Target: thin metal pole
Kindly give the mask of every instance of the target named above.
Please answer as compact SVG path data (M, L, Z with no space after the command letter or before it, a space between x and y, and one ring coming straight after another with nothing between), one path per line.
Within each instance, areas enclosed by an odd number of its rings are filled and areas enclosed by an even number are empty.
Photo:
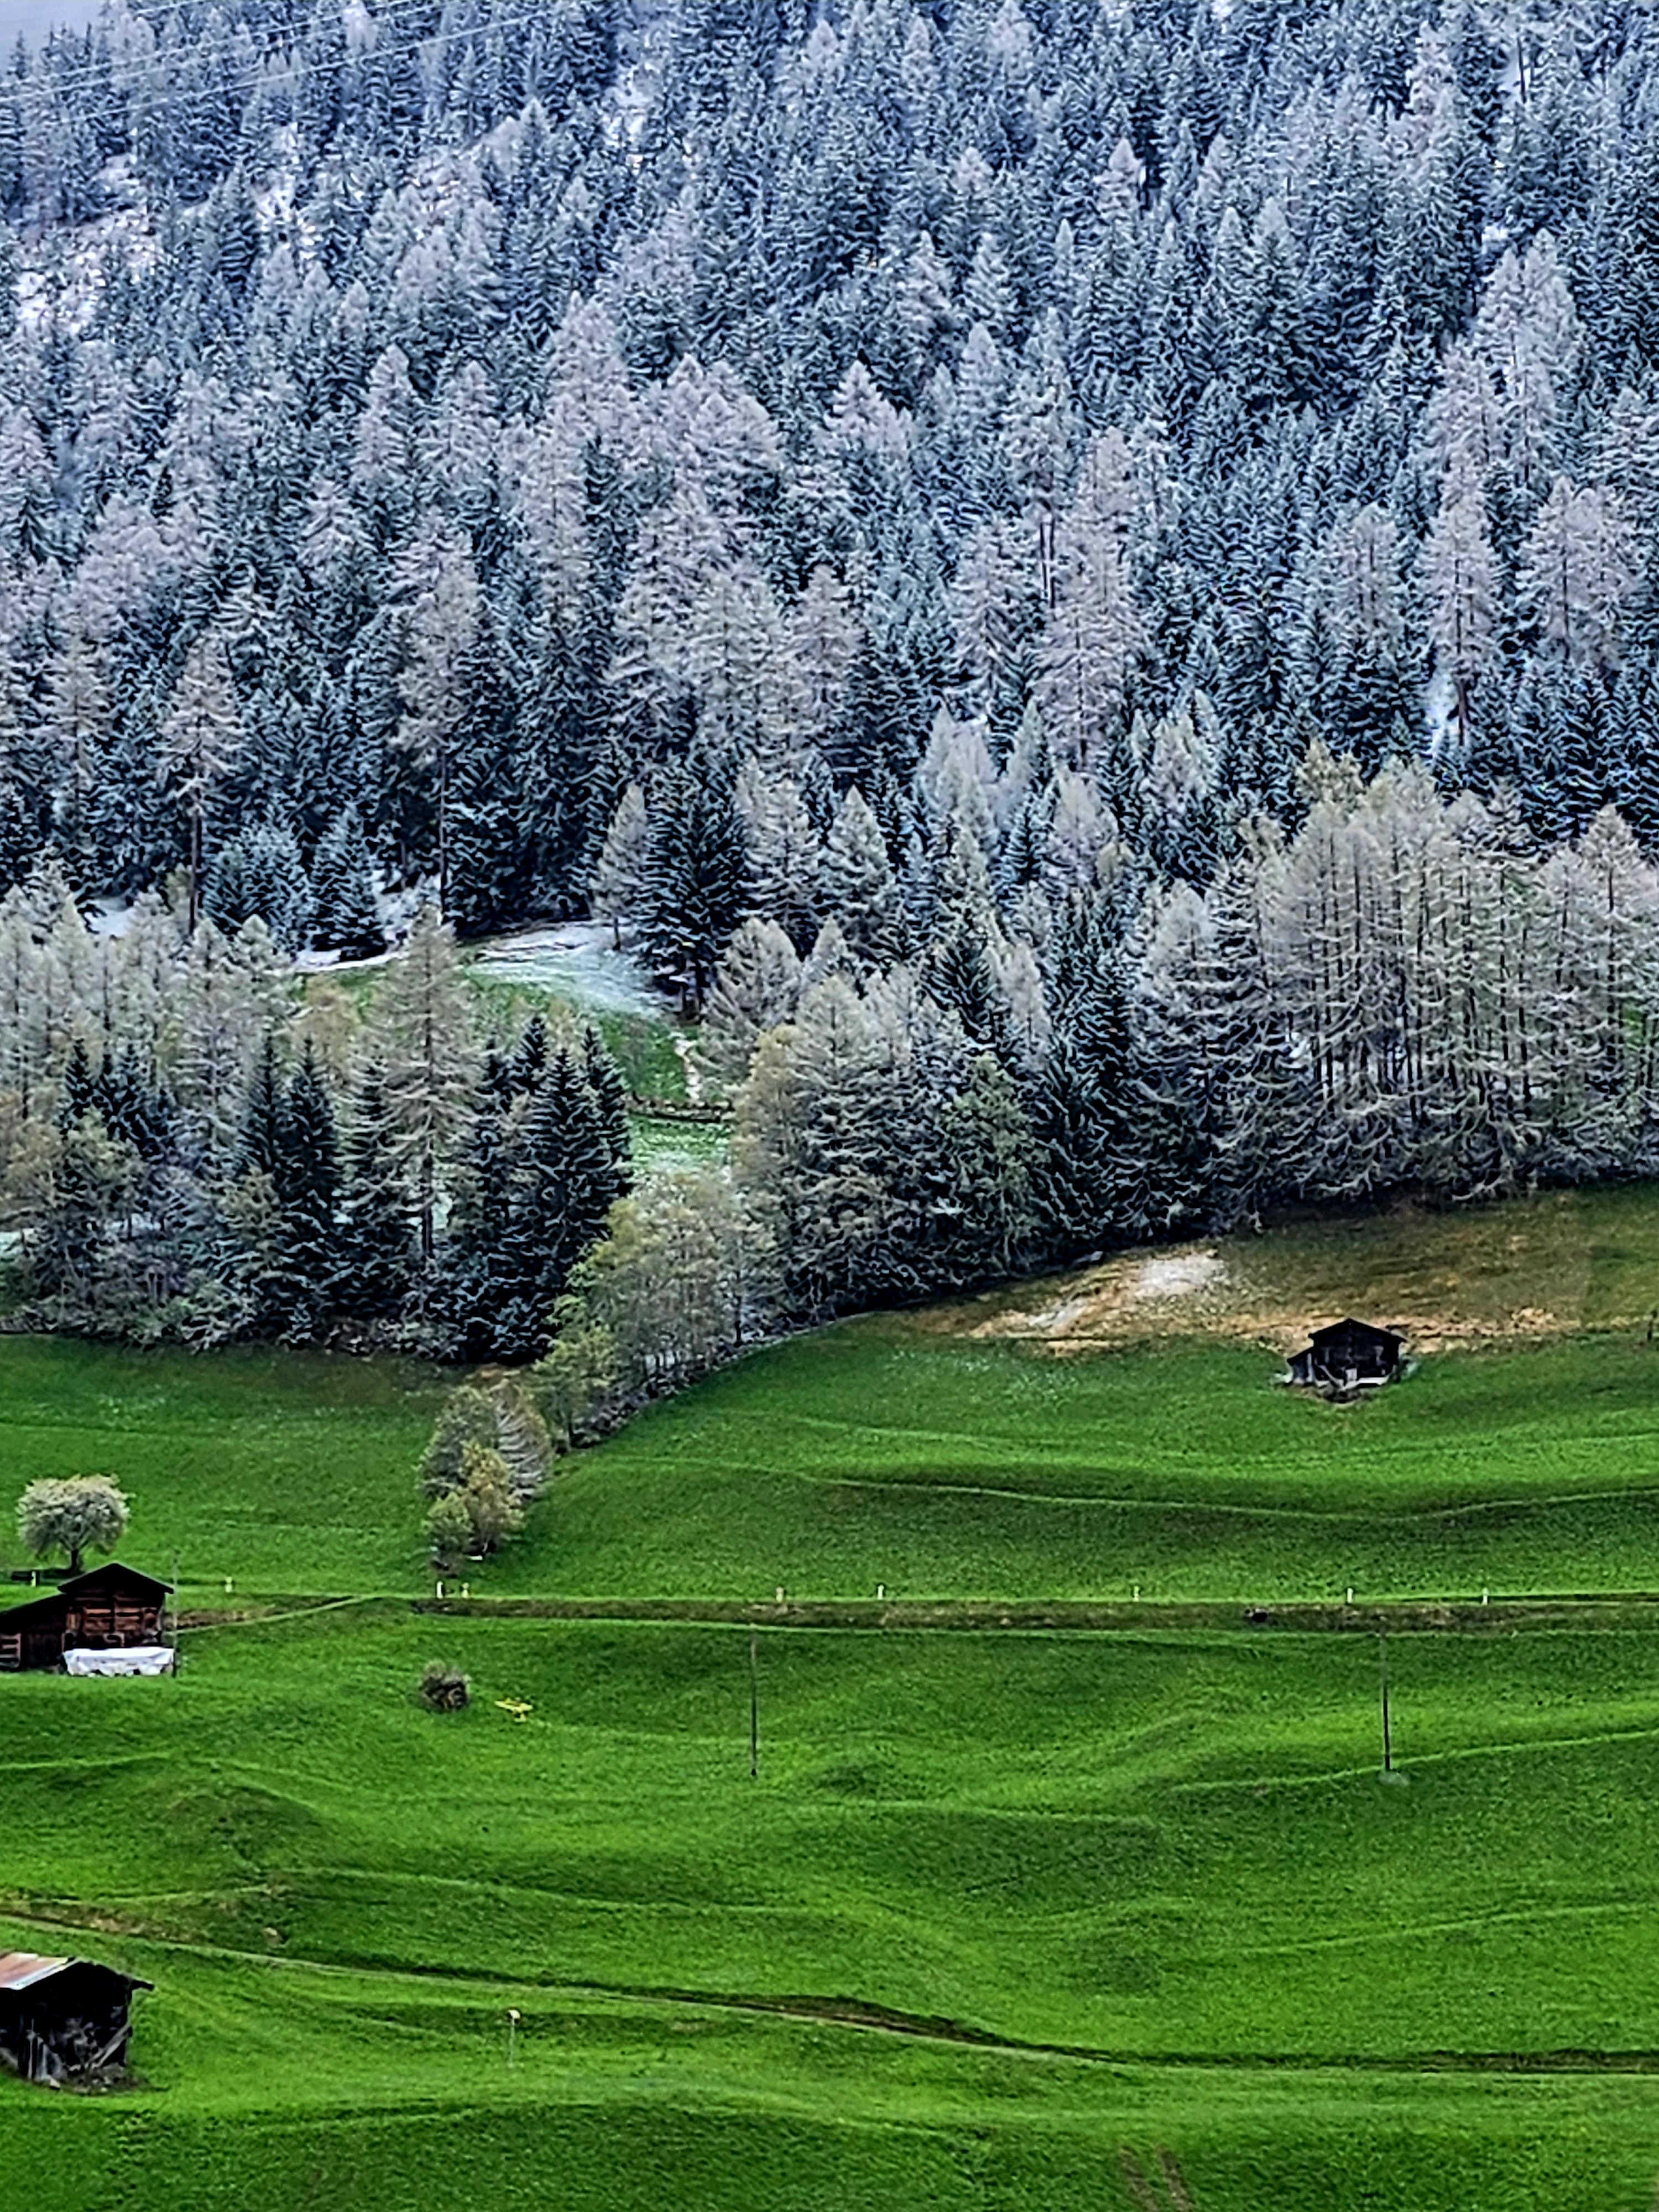
M758 1779L758 1705L757 1631L751 1626L749 1651L750 1688L750 1771L751 1779Z
M1387 1635L1385 1632L1380 1632L1379 1638L1381 1716L1383 1758L1383 1771L1385 1774L1392 1771Z

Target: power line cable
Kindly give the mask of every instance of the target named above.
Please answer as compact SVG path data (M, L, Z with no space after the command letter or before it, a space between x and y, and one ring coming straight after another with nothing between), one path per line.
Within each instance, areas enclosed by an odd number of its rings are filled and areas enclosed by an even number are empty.
M31 76L0 80L0 87L8 86L15 94L82 90L88 88L125 90L133 84L173 74L186 57L187 49L172 48L164 54L155 53L128 62L109 52L99 62L82 62L63 70L55 70L46 64L46 49L40 49L40 65ZM388 0L383 15L368 20L376 23L411 16L430 8L432 0ZM273 49L262 64L259 76L252 80L231 80L230 88L240 88L244 82L264 82L269 67L276 65L278 55L294 52L291 46Z
M139 76L161 74L167 66L176 66L189 49L173 47L125 63L111 53L102 61L78 63L62 73L40 72L54 86L63 84L73 88L105 82L110 71L123 70ZM379 14L369 14L365 5L362 20L370 28L400 27L408 21L431 12L434 0L385 0ZM289 29L283 34L287 43L273 44L261 64L262 70L279 55L292 53L295 46L315 31L339 26L339 17L330 17L319 7L304 29ZM475 22L445 30L441 19L447 8L441 4L439 27L420 34L417 41L477 35L494 27L494 24ZM363 48L344 58L356 61L378 49ZM32 85L33 77L15 82ZM394 51L409 51L401 46Z
M546 7L530 12L446 29L441 27L405 40L391 40L338 56L300 54L293 46L275 51L254 74L216 80L204 88L211 92L252 91L300 74L362 66L374 60L413 53L434 43L483 38L533 24L553 25L553 11ZM180 87L176 81L183 56L152 57L145 64L125 64L112 57L108 63L0 82L17 97L38 96L44 91L58 94L92 89L125 94L159 82L177 95L194 88ZM368 19L374 24L392 23L395 27L424 9L429 0L389 0L381 15Z

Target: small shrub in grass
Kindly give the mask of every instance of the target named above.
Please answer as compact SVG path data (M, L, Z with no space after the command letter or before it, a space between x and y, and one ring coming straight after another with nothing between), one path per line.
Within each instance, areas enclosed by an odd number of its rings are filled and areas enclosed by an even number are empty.
M420 1698L428 1709L435 1711L455 1711L465 1708L470 1701L470 1678L460 1670L436 1661L430 1661L423 1668L418 1687Z

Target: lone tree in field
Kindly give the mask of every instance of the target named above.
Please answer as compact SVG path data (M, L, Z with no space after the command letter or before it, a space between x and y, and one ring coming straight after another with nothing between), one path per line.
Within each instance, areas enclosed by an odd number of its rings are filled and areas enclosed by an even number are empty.
M434 1565L443 1573L457 1571L473 1544L473 1522L465 1502L458 1489L445 1492L434 1500L425 1520Z
M20 1540L29 1554L38 1559L59 1550L68 1553L70 1575L81 1573L86 1551L112 1552L125 1533L129 1519L128 1500L112 1479L98 1475L63 1479L44 1479L28 1485L17 1504Z

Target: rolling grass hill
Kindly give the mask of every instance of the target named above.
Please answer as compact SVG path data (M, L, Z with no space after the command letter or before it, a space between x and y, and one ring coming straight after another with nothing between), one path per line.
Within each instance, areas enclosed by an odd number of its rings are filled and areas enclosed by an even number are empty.
M1659 1345L1650 1341L1644 1302L1659 1275L1659 1193L1645 1189L1555 1196L1449 1217L1396 1214L1298 1227L1210 1248L1222 1271L1191 1294L1125 1297L1126 1270L1178 1267L1181 1255L1140 1255L1079 1276L915 1314L868 1317L760 1351L568 1462L520 1545L472 1580L480 1594L720 1599L932 1597L1207 1600L1252 1602L1494 1593L1659 1590ZM235 1595L411 1595L428 1587L411 1475L445 1378L394 1363L248 1351L205 1360L0 1336L0 1447L15 1479L109 1468L134 1492L134 1557L163 1573L178 1555L189 1601ZM1407 1382L1361 1405L1335 1407L1278 1387L1283 1345L1349 1305L1396 1319L1409 1307L1429 1350ZM1089 1297L1111 1304L1087 1340L1074 1334Z
M1659 1724L1651 1637L1400 1640L1395 1699L1407 1786L1378 1785L1370 1647L1337 1638L763 1635L761 1778L747 1776L747 1636L702 1627L414 1621L388 1608L197 1634L179 1684L8 1683L6 1942L88 1944L157 1982L141 2017L146 2091L80 2107L0 2087L7 2171L63 2171L85 2190L29 2201L92 2209L136 2200L137 2176L190 2204L308 2203L473 2205L485 2181L516 2205L556 2174L556 2203L732 2206L1134 2204L1121 2153L1173 2152L1194 2203L1217 2212L1272 2203L1410 2208L1644 2205L1656 2159L1649 2082L1659 1970L1645 1868ZM437 1636L476 1676L473 1709L440 1721L416 1708L410 1685ZM509 2072L507 2008L523 2015Z
M162 1568L179 1552L190 1606L270 1613L188 1629L176 1683L0 1677L0 1947L86 1950L144 1973L135 2091L68 2100L0 2081L0 2163L8 2199L49 2212L111 2212L152 2198L197 2208L707 2207L709 2212L1645 2212L1659 2172L1659 1947L1650 1838L1659 1790L1659 1605L1530 1633L1499 1603L1476 1634L1419 1630L1389 1639L1400 1787L1379 1781L1376 1638L1248 1626L1247 1610L1289 1601L1659 1589L1659 1363L1644 1310L1659 1194L1632 1190L1451 1217L1303 1225L1245 1243L1103 1267L946 1310L864 1320L763 1351L569 1463L514 1553L471 1577L474 1600L603 1598L638 1616L603 1620L430 1613L411 1475L441 1379L392 1365L257 1353L199 1361L0 1338L0 1444L13 1477L107 1467L134 1495L133 1558ZM761 1771L750 1779L750 1630L713 1620L648 1620L647 1601L870 1600L1143 1599L1134 1626L1101 1634L988 1627L761 1628L754 1640ZM1348 1307L1414 1322L1428 1355L1405 1384L1353 1408L1295 1398L1274 1384L1279 1339ZM428 1715L413 1685L430 1656L470 1672L471 1710ZM1187 1626L1198 1598L1231 1626Z
M566 1476L504 1582L597 1594L761 1595L933 1595L1202 1598L1259 1602L1339 1596L1346 1586L1374 1596L1659 1588L1659 1352L1611 1334L1437 1360L1372 1403L1336 1408L1283 1391L1263 1351L1187 1341L1064 1362L1010 1344L968 1344L879 1319L780 1346L647 1414Z
M665 1989L715 2001L841 2001L1013 2043L1087 2049L1115 2058L1397 2063L1432 2055L1645 2051L1659 1995L1659 1953L1630 1875L1641 1860L1659 1759L1659 1695L1647 1636L1395 1639L1395 1744L1408 1784L1378 1786L1376 1646L1370 1639L766 1632L759 1639L762 1773L749 1779L747 1634L699 1626L416 1621L391 1612L194 1632L175 1692L98 1693L50 1676L8 1684L8 1767L30 1778L32 1813L10 1825L5 1902L32 1918L109 1921L117 1935L338 1967L629 1994ZM433 1644L473 1674L474 1707L435 1721L410 1694ZM495 1699L530 1704L518 1722Z

